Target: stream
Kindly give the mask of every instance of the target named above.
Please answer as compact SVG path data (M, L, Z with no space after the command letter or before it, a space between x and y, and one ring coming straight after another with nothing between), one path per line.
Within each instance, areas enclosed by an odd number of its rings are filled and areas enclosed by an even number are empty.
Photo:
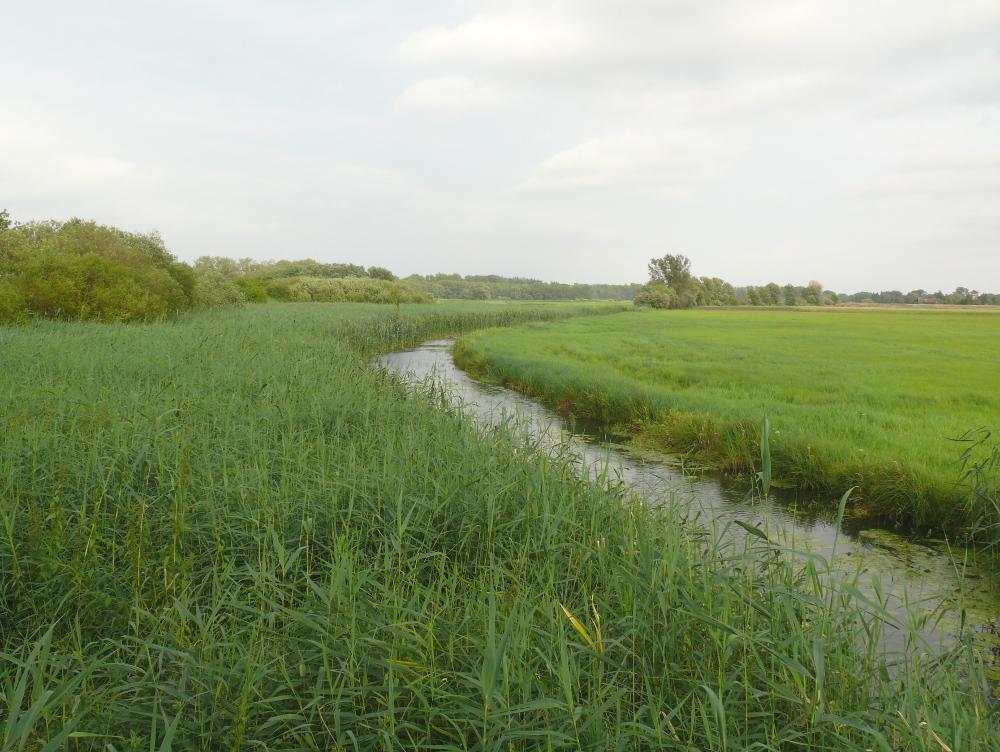
M820 505L791 491L775 490L765 499L748 499L749 478L690 471L677 456L635 450L626 443L626 437L610 435L599 425L563 416L512 390L473 380L453 363L450 340L431 340L414 349L383 354L373 362L412 384L433 380L463 412L483 428L505 422L527 434L548 452L565 457L568 449L583 474L593 478L606 477L620 481L651 504L680 503L694 524L723 530L727 534L746 534L743 528L731 524L735 519L763 530L777 544L796 551L806 551L829 558L837 541L833 569L848 577L861 571L859 587L887 598L887 610L903 623L915 623L930 649L941 649L954 643L964 608L966 622L990 667L991 677L1000 681L1000 579L994 573L998 564L974 549L938 540L922 540L847 519L838 531L835 517L836 499ZM887 629L886 650L902 649L906 631Z

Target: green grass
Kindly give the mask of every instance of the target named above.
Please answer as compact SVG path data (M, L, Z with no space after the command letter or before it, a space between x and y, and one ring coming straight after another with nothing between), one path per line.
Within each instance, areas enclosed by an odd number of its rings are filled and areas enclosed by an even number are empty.
M952 440L975 428L1000 428L1000 311L848 309L771 310L744 309L630 313L487 332L463 342L456 352L460 363L486 377L504 381L563 407L610 422L629 423L644 441L708 459L725 470L746 471L759 456L757 441L763 417L769 417L775 478L834 498L850 486L858 486L855 512L918 529L954 530L976 521L963 505L969 491L960 484L962 444Z
M816 559L795 567L755 534L723 546L718 536L691 529L676 515L581 480L571 470L501 429L483 433L436 399L368 366L368 355L420 339L587 308L455 304L429 314L415 305L399 320L375 305L277 305L185 316L175 322L143 325L41 323L0 330L0 749L138 750L516 750L551 749L790 750L997 750L997 722L981 667L967 640L939 657L929 657L912 632L904 655L881 655L881 634L891 627L879 603L855 601L849 582L830 587Z

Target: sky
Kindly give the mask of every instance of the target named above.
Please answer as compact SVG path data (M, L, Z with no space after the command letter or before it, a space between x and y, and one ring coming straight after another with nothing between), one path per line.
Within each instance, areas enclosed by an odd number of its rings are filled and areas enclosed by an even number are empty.
M398 273L493 273L572 282L643 282L649 257L685 253L695 273L741 284L821 282L834 291L974 288L1000 292L1000 2L996 0L370 0L146 0L69 2L0 0L0 204L17 220L83 217L137 231L158 230L178 257L310 258L386 266Z

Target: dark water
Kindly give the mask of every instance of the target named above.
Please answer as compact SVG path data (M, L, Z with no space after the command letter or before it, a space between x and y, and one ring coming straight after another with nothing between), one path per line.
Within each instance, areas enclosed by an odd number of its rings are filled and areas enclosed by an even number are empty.
M566 418L511 390L475 381L454 365L450 351L452 340L434 340L415 349L381 355L374 363L416 384L432 378L481 427L506 422L529 435L550 452L574 457L584 475L621 481L652 504L681 504L699 524L735 534L746 534L731 522L739 520L765 530L770 539L794 551L807 551L830 559L835 544L834 570L849 576L861 573L860 586L889 598L888 609L903 623L910 623L933 648L949 645L958 633L962 609L986 655L993 654L994 672L1000 679L1000 641L995 630L1000 624L1000 583L993 573L997 564L969 548L949 546L945 541L919 540L847 520L838 533L835 517L836 500L797 497L794 492L775 492L765 499L748 499L750 480L693 472L673 456L636 451L623 443L623 437L608 435L600 426ZM905 634L888 635L888 648L901 646Z

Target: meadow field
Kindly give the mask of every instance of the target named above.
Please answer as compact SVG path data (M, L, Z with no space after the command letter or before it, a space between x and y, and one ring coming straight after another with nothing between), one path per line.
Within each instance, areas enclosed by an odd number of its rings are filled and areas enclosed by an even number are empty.
M602 318L583 318L486 332L463 340L456 349L456 362L480 376L504 382L568 411L627 426L640 442L695 456L728 471L746 472L760 466L759 438L764 417L769 421L773 476L779 481L833 500L853 485L853 512L919 531L955 532L1000 521L999 510L970 498L960 457L973 443L956 438L986 437L983 431L1000 427L1000 309L743 309L723 310L636 311ZM983 454L991 448L987 441L972 452Z
M945 654L929 655L910 625L896 623L846 580L826 578L819 559L794 563L760 535L724 536L692 527L669 506L654 509L619 491L592 484L504 428L482 433L429 388L415 391L369 364L373 354L428 339L553 317L618 310L611 306L403 305L400 319L384 306L312 303L268 305L184 315L171 322L140 324L42 322L0 329L0 749L7 750L649 750L1000 750L996 708L980 662L966 638ZM728 342L720 314L611 315L477 338L476 343L523 342L527 352L555 336L569 345L603 330L623 339L679 326ZM910 636L903 654L882 654L882 633L897 629ZM768 357L747 355L763 378ZM783 326L777 316L762 314L760 326ZM842 321L815 315L813 327ZM831 348L831 369L844 356Z

